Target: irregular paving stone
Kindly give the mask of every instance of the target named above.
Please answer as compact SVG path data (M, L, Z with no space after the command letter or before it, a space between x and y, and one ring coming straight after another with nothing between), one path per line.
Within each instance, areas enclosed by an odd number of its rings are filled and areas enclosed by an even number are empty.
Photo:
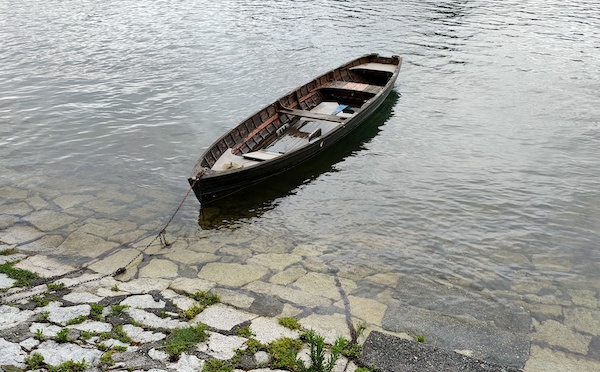
M397 283L400 278L400 274L391 272L389 273L378 273L365 278L365 279L375 283L381 284L385 285L389 287L395 287Z
M177 250L164 255L164 257L170 260L191 265L201 264L204 263L217 261L220 258L217 255L208 253L201 252L197 252L190 250Z
M79 204L92 200L95 197L91 195L63 195L54 199L53 202L63 209L67 209Z
M88 303L88 304L92 303L96 303L102 300L102 297L100 297L88 292L72 292L62 297L64 301L68 301L72 303Z
M143 295L136 295L128 297L122 301L121 301L120 305L125 305L129 306L133 308L139 308L143 309L150 308L159 309L165 307L165 302L161 300L156 302L153 297L148 294Z
M12 226L1 233L0 238L4 243L11 244L21 244L30 241L35 240L43 236L45 233L38 230L32 227L20 225L16 225Z
M167 353L163 351L157 350L154 348L153 348L148 351L148 354L152 359L160 361L166 361L169 357Z
M84 359L90 365L94 365L99 362L99 359L102 354L102 352L94 348L85 348L75 344L67 343L60 344L50 340L40 344L36 350L39 353L44 357L44 362L53 366L57 366L68 360L72 360L76 362L79 362Z
M178 266L174 263L170 261L162 259L153 259L149 264L139 269L139 278L174 278L178 276Z
M42 255L34 255L36 256L31 256L15 265L15 267L26 270L36 273L42 277L46 278L58 275L63 275L76 269L72 266L66 265L59 262L46 256Z
M39 239L19 246L19 250L30 253L35 253L53 251L64 242L65 238L59 235L45 235Z
M4 329L13 328L26 321L35 313L30 310L24 310L22 311L17 308L10 306L4 305L0 305L0 330Z
M12 203L3 205L2 213L8 215L22 216L26 215L32 211L33 209L27 203L23 202L19 202L17 203Z
M137 279L126 282L119 284L119 290L127 292L134 294L144 294L150 291L155 290L161 291L166 289L169 287L170 281L166 279L150 278L143 279Z
M24 368L25 354L22 350L20 345L15 343L9 342L2 338L0 338L0 366L5 365L9 365Z
M117 221L106 219L89 218L85 221L85 225L78 229L78 231L91 234L102 238L108 240L114 235L119 232L133 230L137 228L137 226L135 223L127 221Z
M243 309L247 309L251 306L255 299L252 297L243 294L237 291L226 289L220 288L215 290L215 293L219 295L222 303L231 305L237 308Z
M73 217L66 214L50 210L43 210L41 211L37 211L32 213L24 219L40 230L47 232L53 231L72 223L78 219L75 217Z
M594 310L583 308L570 308L564 310L565 325L571 327L575 328L576 330L598 336L600 335L600 310Z
M0 289L7 288L11 288L17 281L13 279L10 278L5 274L0 273Z
M112 274L118 269L130 263L132 263L128 266L134 266L140 263L143 259L143 255L140 255L139 251L135 249L120 249L116 252L106 257L105 257L89 266L90 269L102 274Z
M280 272L272 276L268 281L275 284L283 285L287 285L293 282L306 275L307 271L303 268L299 266L296 266Z
M382 320L387 310L388 306L375 300L353 296L347 296L350 304L350 311L352 315L363 320L367 323L372 324L381 325ZM344 304L341 301L335 304L340 308L344 308Z
M91 209L98 213L104 213L108 215L113 214L122 209L127 205L121 203L117 204L105 199L96 198L91 201L84 204L84 207Z
M268 269L262 266L252 265L244 265L233 263L209 263L202 268L198 275L199 278L215 282L225 286L240 287L248 283L261 278L268 273Z
M208 332L209 336L208 341L200 344L197 349L198 351L203 352L217 359L224 360L231 359L235 354L235 350L240 349L245 349L243 346L247 339L236 336L226 336L219 333Z
M288 254L267 253L263 254L259 254L252 257L246 262L249 264L253 264L258 265L265 266L274 270L278 272L283 270L287 267L302 260L302 256L293 254Z
M284 305L279 299L273 296L268 295L264 294L256 294L255 299L252 304L248 309L251 313L260 315L265 316L273 317L278 315L282 312Z
M183 372L194 372L203 370L205 361L200 359L193 355L189 355L186 353L182 353L177 363L172 363L168 365L168 368Z
M255 360L258 365L265 364L270 362L270 356L267 352L263 351L258 351L254 356Z
M137 342L142 343L147 343L157 341L163 339L167 336L162 333L147 331L139 327L128 324L124 324L122 328L130 338Z
M82 316L88 316L90 313L90 305L86 304L67 307L60 307L50 310L49 313L48 320L54 323L65 325L69 320Z
M18 344L24 349L28 351L30 351L38 345L40 344L40 341L32 337L31 337L24 340Z
M555 372L570 372L574 371L583 372L593 372L600 371L600 361L590 359L570 353L565 353L558 351L544 348L532 344L530 357L525 365L524 370L528 372L546 372L550 371Z
M574 304L579 306L583 306L594 309L595 308L600 308L600 299L596 298L596 294L594 291L586 290L568 290L568 292L571 296Z
M250 325L250 328L255 335L254 338L264 344L268 344L278 339L285 337L296 339L300 338L298 333L278 324L278 320L273 318L265 318L264 317L253 319Z
M39 323L33 322L29 329L32 334L38 334L41 330L41 334L45 337L56 337L56 334L62 330L62 327L52 324L43 323Z
M97 257L105 253L109 250L113 249L119 246L119 244L114 242L108 241L93 235L79 231L75 231L69 235L65 241L57 248L56 253L59 254L90 257Z
M168 318L161 318L154 314L146 311L139 309L130 308L126 310L129 315L137 322L145 326L153 328L167 328L167 329L187 327L189 324Z
M324 274L311 272L300 278L293 285L304 291L309 293L318 294L325 297L336 300L342 298L333 276ZM341 278L340 280L343 290L347 293L351 292L352 290L356 288L356 284L349 280Z
M247 284L244 288L251 291L277 296L298 306L307 307L327 307L331 306L331 300L321 296L295 289L270 283L260 282L262 281L258 281Z
M235 309L222 304L216 304L206 309L195 318L193 322L200 322L205 324L210 327L224 331L229 331L237 325L253 319L258 316Z
M191 278L184 278L180 277L175 279L170 283L169 288L173 290L178 291L184 292L190 294L200 291L210 291L215 285L215 283L201 279Z
M538 325L535 325L536 332L531 336L534 338L546 342L551 345L562 347L568 350L584 355L588 353L588 348L590 344L592 337L583 335L573 331L568 327L554 320L548 320Z
M11 199L19 200L24 199L28 196L28 191L23 189L18 188L13 186L4 186L0 187L0 197L10 200Z
M350 331L346 322L346 317L341 314L326 315L310 314L310 315L300 320L301 325L306 329L312 329L325 338L325 342L333 344L338 337L343 337L349 340L351 339Z
M28 257L24 254L12 254L10 255L0 255L0 264L4 264L10 262L20 261ZM0 275L9 278L4 274L0 274ZM0 248L4 248L1 246L0 244ZM11 248L15 248L13 247L8 247Z
M67 326L67 328L72 329L76 329L81 331L96 332L100 333L103 332L110 332L112 329L112 325L104 322L88 320L80 324L72 325Z
M161 295L166 299L171 301L178 309L186 310L195 305L198 305L198 302L188 297L179 294L171 290L168 289L161 292Z

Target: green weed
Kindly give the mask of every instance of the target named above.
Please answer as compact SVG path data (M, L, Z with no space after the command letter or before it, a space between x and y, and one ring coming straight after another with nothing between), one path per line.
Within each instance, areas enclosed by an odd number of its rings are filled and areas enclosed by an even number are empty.
M254 334L248 325L243 327L241 327L236 330L236 334L241 337L250 338L253 336L254 336Z
M286 337L269 343L268 349L273 358L273 365L277 368L285 368L295 370L298 368L297 356L302 346L302 341L293 339Z
M28 370L32 370L41 369L43 366L44 356L39 353L36 352L25 358L25 363L28 369Z
M291 330L299 330L302 328L299 322L295 318L291 317L281 317L283 318L279 318L278 323L282 326L287 328Z
M69 325L80 324L87 320L88 319L87 316L82 316L84 315L71 319L65 323L67 324L65 325Z
M84 358L79 362L75 362L71 360L66 361L57 366L48 366L48 372L76 372L85 371L89 366Z
M115 363L113 359L112 360L113 353L110 351L108 351L103 354L100 359L100 363L99 363L101 367L104 366L109 367L114 365Z
M197 344L205 340L207 336L206 331L206 325L199 323L198 325L185 328L174 329L165 341L164 346L165 350L172 360L176 360L184 352L191 349Z
M421 335L417 335L415 338L416 341L421 343L426 344L426 341L425 336Z
M205 362L202 372L230 372L234 370L234 367L230 362L216 359L210 359Z
M28 287L33 285L35 280L39 278L37 274L29 271L12 267L16 262L8 262L0 265L0 273L6 274L10 278L16 280L13 286L22 287Z
M63 328L61 331L57 332L56 337L56 341L59 343L65 343L71 341L68 334L69 330L67 328Z
M96 303L92 303L91 305L90 303L90 313L89 315L91 319L99 321L102 320L102 315L104 308L102 305Z

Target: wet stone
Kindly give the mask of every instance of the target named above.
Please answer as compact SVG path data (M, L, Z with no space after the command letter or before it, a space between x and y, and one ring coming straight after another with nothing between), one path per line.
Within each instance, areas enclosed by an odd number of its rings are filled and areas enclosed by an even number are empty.
M24 219L29 222L33 225L40 230L47 232L53 231L65 226L69 225L77 220L77 218L61 213L49 210L45 210L32 213Z
M10 199L19 200L25 199L28 195L28 191L23 189L21 189L11 186L2 186L4 187L0 187L0 197L10 200Z
M320 335L325 338L325 342L328 343L333 344L338 337L343 337L347 339L351 339L350 331L346 322L346 317L341 314L325 315L311 314L308 316L300 320L300 322L305 329L313 329Z
M249 309L250 312L263 316L270 316L272 317L278 315L282 312L284 304L280 300L275 297L264 294L257 294Z
M255 299L254 297L248 296L236 291L220 288L213 291L219 295L222 303L231 305L237 308L243 309L247 309L251 306Z
M541 347L536 345L531 345L531 354L525 366L524 370L528 372L546 372L550 371L557 372L567 372L576 371L581 372L595 372L600 370L600 361L590 359L570 353L566 353Z
M139 269L139 278L174 278L178 276L178 266L172 262L167 260L159 259L153 259L149 264Z
M233 263L209 263L202 268L198 275L199 278L218 283L222 285L236 287L240 287L248 283L261 278L268 273L268 269L262 266L250 265L245 265Z
M551 345L561 347L570 351L584 355L588 353L589 345L592 337L583 335L573 331L569 328L558 322L553 320L548 320L535 326L536 332L531 336L535 339L546 342Z
M94 197L90 195L63 195L58 197L53 200L56 205L63 209L67 209L85 202L91 201Z
M256 281L249 284L243 288L251 291L276 296L285 300L296 304L303 307L327 307L331 306L332 301L322 296L284 286Z
M302 256L291 254L264 253L266 254L259 254L252 257L247 261L248 264L252 264L264 266L269 268L277 272L284 270L285 268L302 260Z
M10 227L4 231L0 232L0 238L4 243L11 244L20 244L35 240L43 236L45 233L38 230L34 228L29 226L16 225Z
M592 310L584 308L570 308L568 309L564 309L564 324L569 327L573 327L576 330L597 336L600 335L600 310Z
M388 308L388 306L371 299L353 296L348 296L351 314L356 317L361 319L367 323L372 324L381 325L384 316ZM341 308L344 308L344 304L340 301L335 305Z
M34 255L36 256L31 256L15 265L18 268L36 273L42 277L46 278L58 275L63 275L76 269L72 266L66 265L59 262L43 255Z
M25 216L29 214L29 213L33 211L33 208L26 203L24 202L20 202L16 203L6 204L2 206L2 213L4 214L18 216Z
M311 293L318 294L325 297L336 300L341 298L340 292L336 284L333 276L331 275L316 273L311 272L300 278L293 285L306 292ZM340 280L343 290L347 293L351 292L356 286L355 282L345 279Z
M46 235L34 241L19 246L19 250L30 253L35 253L51 251L55 250L59 246L64 242L65 238L59 235Z
M297 280L307 274L307 272L303 267L298 266L296 267L292 267L286 270L280 272L272 276L269 280L272 283L282 285L287 285Z
M58 248L56 253L70 255L92 257L96 257L106 252L119 246L119 244L114 242L108 241L93 235L84 232L74 231Z

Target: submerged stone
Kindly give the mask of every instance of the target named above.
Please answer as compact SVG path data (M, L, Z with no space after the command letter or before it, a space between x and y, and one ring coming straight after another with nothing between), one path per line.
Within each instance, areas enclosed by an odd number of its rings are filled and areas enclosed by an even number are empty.
M218 283L225 286L240 287L248 283L261 278L268 273L268 269L262 266L252 265L245 265L234 263L210 263L202 268L198 275L199 278Z
M40 230L47 232L53 231L70 224L76 221L77 218L70 216L66 214L50 210L35 211L24 219L29 222L33 225Z

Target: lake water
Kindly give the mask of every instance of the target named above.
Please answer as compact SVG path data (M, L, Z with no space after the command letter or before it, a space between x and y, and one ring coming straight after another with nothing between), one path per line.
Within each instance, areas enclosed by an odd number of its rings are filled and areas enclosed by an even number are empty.
M50 200L69 195L123 194L121 201L66 212L77 226L92 218L134 222L142 232L151 233L166 221L188 189L187 178L198 157L216 138L267 103L317 75L365 53L400 54L405 60L393 95L362 132L318 162L303 167L301 176L254 190L255 196L201 211L196 199L189 198L171 228L173 235L243 248L260 245L267 251L288 252L301 244L323 247L319 262L351 267L358 284L354 295L374 298L391 308L409 306L459 318L487 315L483 305L523 308L531 315L532 354L543 355L546 350L589 363L600 359L600 16L596 1L314 1L143 1L129 2L87 0L0 2L0 186L31 190L21 210L10 199L0 199L3 230L30 224L30 215L41 210L61 211L60 204ZM363 272L365 277L379 272L397 275L393 285L362 283ZM380 325L389 331L400 331L402 319L387 314ZM578 342L557 341L549 334L571 333ZM436 322L414 318L414 329L426 329ZM45 233L67 237L68 226ZM450 342L432 329L431 341Z

